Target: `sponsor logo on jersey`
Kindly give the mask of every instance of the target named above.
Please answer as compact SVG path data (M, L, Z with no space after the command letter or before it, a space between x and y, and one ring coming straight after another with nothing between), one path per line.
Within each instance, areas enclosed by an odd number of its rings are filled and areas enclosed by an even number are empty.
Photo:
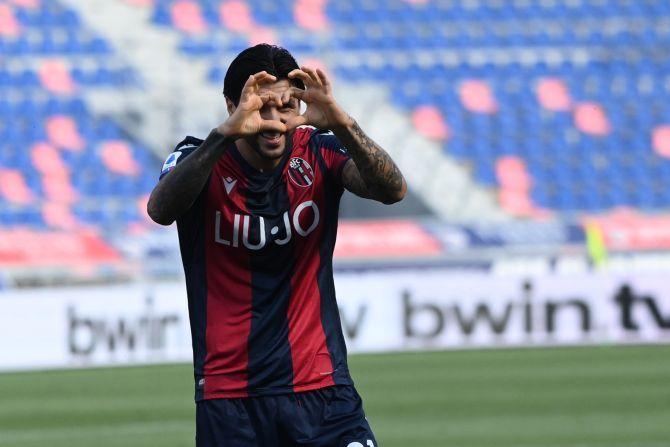
M315 175L312 167L303 159L298 157L294 157L289 160L288 175L293 183L301 187L310 187L314 181Z
M268 229L264 217L234 214L233 219L232 232L223 233L222 222L223 217L221 211L216 211L215 224L215 243L236 248L241 245L250 250L262 250L270 241L280 246L287 244L292 238L294 233L305 238L317 228L320 218L320 213L316 204L310 200L298 205L291 216L289 211L285 211L282 217L283 229L278 225ZM250 234L250 227L257 229L256 234ZM258 222L251 225L252 219Z
M176 165L179 158L182 154L182 152L180 151L175 151L168 156L162 168L161 173L162 174L164 174L168 172L173 169Z

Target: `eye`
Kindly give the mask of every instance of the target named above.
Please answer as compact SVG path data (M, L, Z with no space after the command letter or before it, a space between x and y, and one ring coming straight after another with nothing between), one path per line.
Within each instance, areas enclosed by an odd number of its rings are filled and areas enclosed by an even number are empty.
M288 103L283 106L282 110L287 110L285 111L293 110L297 108L298 108L298 101L294 99L291 99Z
M297 107L297 102L294 101L290 101L289 103L283 105L283 107L279 110L282 112L287 112L294 111Z

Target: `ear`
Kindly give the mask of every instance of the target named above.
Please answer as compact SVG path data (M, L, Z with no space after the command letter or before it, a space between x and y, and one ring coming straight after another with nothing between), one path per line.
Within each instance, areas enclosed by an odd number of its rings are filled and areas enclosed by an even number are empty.
M234 103L229 99L227 97L225 98L226 102L227 110L230 116L231 115L232 115L236 109L236 107Z

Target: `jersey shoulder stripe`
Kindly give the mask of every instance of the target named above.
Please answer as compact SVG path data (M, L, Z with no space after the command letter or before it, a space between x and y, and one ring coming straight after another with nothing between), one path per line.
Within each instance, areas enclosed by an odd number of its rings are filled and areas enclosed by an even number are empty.
M316 146L322 149L329 151L336 152L344 156L348 156L348 152L344 145L335 135L331 130L325 129L315 129L313 133L310 136L310 140L314 143L316 143Z

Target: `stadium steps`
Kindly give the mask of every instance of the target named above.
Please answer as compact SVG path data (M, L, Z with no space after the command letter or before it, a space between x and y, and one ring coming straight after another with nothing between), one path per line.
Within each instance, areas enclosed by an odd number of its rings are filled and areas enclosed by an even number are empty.
M363 126L378 143L388 150L401 169L411 187L438 216L451 221L501 220L508 216L496 205L494 192L475 183L467 166L459 164L451 158L444 155L439 142L432 141L419 135L411 123L408 115L391 106L388 97L388 90L373 83L346 84L346 89L338 79L337 96L343 107L354 117L361 122Z
M83 2L76 0L62 0L69 6L76 9L88 23L110 42L139 73L142 80L142 89L120 98L118 92L100 91L92 93L90 99L95 112L113 115L134 136L148 143L151 149L161 158L186 134L204 136L226 116L224 99L204 83L208 62L186 57L176 50L179 38L171 31L148 26L150 12L148 8L137 7L121 1L94 0Z

